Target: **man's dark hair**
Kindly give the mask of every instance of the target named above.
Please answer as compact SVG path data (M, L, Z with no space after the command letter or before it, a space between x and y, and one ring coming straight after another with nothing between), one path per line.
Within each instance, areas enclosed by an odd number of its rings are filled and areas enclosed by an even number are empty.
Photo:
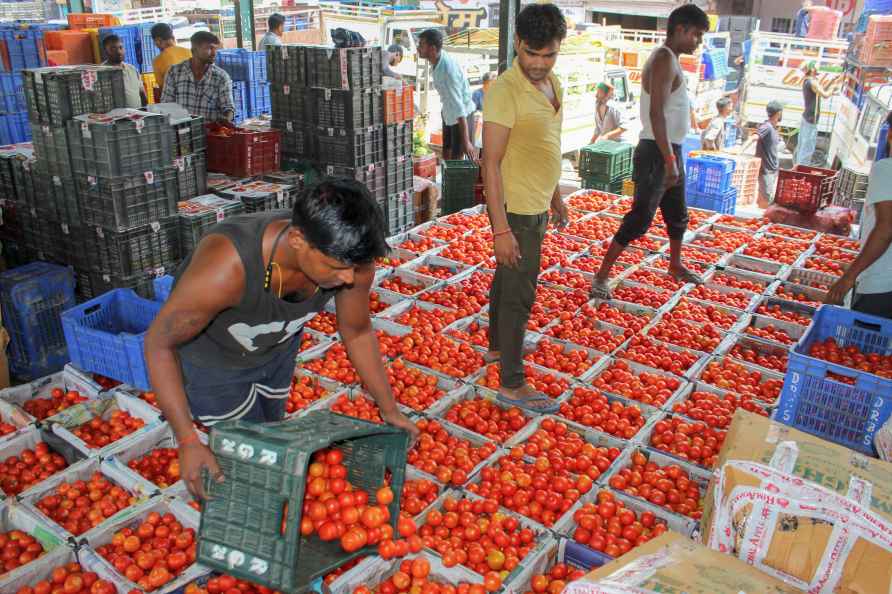
M723 97L718 99L716 103L717 110L720 112L731 105L731 101L728 97Z
M694 4L685 4L675 9L670 13L667 24L667 36L671 36L675 33L677 25L686 28L695 27L704 31L708 31L710 27L708 16L703 10Z
M435 29L427 29L419 34L419 41L423 40L427 44L435 47L438 51L442 50L444 38L442 31Z
M153 39L161 39L162 41L175 40L175 38L172 27L166 23L158 23L151 27L150 33Z
M102 45L104 48L108 46L113 43L117 43L122 41L118 35L114 34L111 34L103 38Z
M517 16L515 26L517 36L531 49L538 50L556 41L561 42L566 37L567 31L566 22L559 8L553 4L531 4L524 7Z
M268 30L272 31L285 24L285 17L278 13L272 13L268 18Z
M304 191L295 203L293 209L292 223L303 235L309 244L327 256L349 265L365 264L387 254L390 249L386 241L386 224L383 213L364 185L352 179L333 179L329 178Z
M194 47L209 44L221 45L218 37L209 31L199 31L194 33L190 39L191 45Z
M401 57L405 56L404 55L404 47L399 44L392 44L387 48L387 52L391 54L397 54Z
M766 108L767 116L771 117L776 114L783 111L783 104L776 100L772 100L767 104Z

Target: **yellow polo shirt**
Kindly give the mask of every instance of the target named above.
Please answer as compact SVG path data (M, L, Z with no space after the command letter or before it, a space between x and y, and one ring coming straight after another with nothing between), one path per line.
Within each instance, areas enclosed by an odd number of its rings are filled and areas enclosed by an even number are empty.
M541 214L549 210L551 198L559 181L561 172L561 141L563 93L558 80L553 74L548 75L561 108L556 111L546 96L525 77L515 61L514 65L498 77L491 85L484 98L483 118L485 122L498 124L511 129L505 154L501 163L502 184L507 211L514 214L531 215Z
M154 58L153 63L153 73L155 77L155 84L159 89L163 89L164 79L169 68L174 65L181 63L191 58L191 50L178 46L172 46L167 48Z

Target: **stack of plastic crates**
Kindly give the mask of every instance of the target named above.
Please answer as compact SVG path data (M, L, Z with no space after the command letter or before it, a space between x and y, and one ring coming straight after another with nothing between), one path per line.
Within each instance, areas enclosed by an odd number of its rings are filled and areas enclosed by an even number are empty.
M702 55L702 62L704 66L703 75L703 80L711 81L723 79L727 77L729 71L728 66L728 54L727 49L717 48L704 51Z
M735 161L735 168L732 177L731 185L737 190L737 204L742 205L748 205L756 203L758 196L758 181L761 164L761 159L754 157L735 155L731 156L725 155L731 158Z
M476 203L475 194L475 189L480 173L479 167L475 162L467 160L443 160L442 167L443 192L441 214L446 215L472 206Z
M860 39L860 45L859 60L862 64L874 66L892 66L892 15L880 14L869 16L867 30Z
M736 209L737 189L733 187L732 182L733 173L736 165L733 159L706 154L702 154L688 158L686 169L686 178L685 185L687 202L689 206L729 214L734 213Z
M354 558L374 553L374 546L347 553L338 540L323 541L316 536L303 536L301 532L308 468L315 451L331 447L343 452L343 464L347 469L347 480L357 488L373 494L369 504L375 504L374 494L387 480L395 496L387 506L390 513L388 523L395 529L399 514L399 500L405 477L408 434L398 429L324 411L316 411L283 424L257 424L240 421L227 421L215 425L209 444L226 476L224 482L204 481L208 497L203 507L198 535L197 561L210 568L283 592L305 592L313 581ZM270 514L272 508L283 513Z
M8 267L15 267L31 261L34 257L29 254L28 242L33 241L32 234L27 232L33 225L31 211L33 200L33 187L32 166L34 162L33 152L28 144L0 148L0 199L4 200L2 210L3 223L0 227L0 242L2 246L4 259Z
M178 219L181 245L184 253L188 253L195 249L201 239L211 227L227 218L244 212L244 206L240 201L227 199L213 194L208 194L180 202L178 206ZM159 299L157 293L154 298Z
M42 262L35 262L0 273L0 304L2 308L3 324L9 333L10 340L8 350L10 369L13 375L22 380L30 380L57 372L68 362L68 354L60 319L61 312L75 305L73 272L70 268Z
M24 91L30 122L62 127L67 121L75 116L86 113L95 113L102 114L118 107L125 107L124 87L122 71L116 67L96 65L43 68L23 71Z
M6 49L0 53L3 60L0 77L0 143L4 145L25 142L32 139L24 93L24 82L22 76L22 69L39 67L46 63L45 47L43 38L44 32L55 28L47 25L0 23L0 44Z
M267 75L267 51L251 51L241 48L218 50L216 57L216 63L227 72L235 83L243 81L244 117L255 117L265 113L269 113L269 83Z
M778 205L783 206L805 213L811 213L831 203L834 196L839 173L834 170L802 165L797 165L791 170L779 170L775 201Z
M390 236L402 232L413 226L415 221L414 202L414 184L412 155L413 149L413 124L411 120L385 125L385 133L387 169L386 179L387 189L387 200L384 208L388 223L388 230Z
M824 304L814 317L811 325L790 353L784 386L773 418L779 421L820 437L872 456L878 455L873 443L876 433L892 415L892 379L810 356L812 346L832 339L840 349L854 348L866 355L876 354L887 357L892 353L892 320Z
M855 222L857 223L860 219L866 197L869 178L869 173L864 171L857 171L848 167L842 167L840 170L834 196L832 202L834 205L851 209L856 215Z
M249 117L247 107L247 87L245 82L241 81L232 81L233 101L235 113L233 120L236 123L240 123Z
M588 189L594 189L615 194L622 193L624 180L631 178L633 148L631 144L607 140L584 147L580 152L579 173L582 179L582 187Z
M306 87L306 46L296 45L285 45L281 46L268 46L267 51L267 76L270 87L271 126L282 133L282 154L284 159L314 161L316 148L308 112L307 97L310 91Z

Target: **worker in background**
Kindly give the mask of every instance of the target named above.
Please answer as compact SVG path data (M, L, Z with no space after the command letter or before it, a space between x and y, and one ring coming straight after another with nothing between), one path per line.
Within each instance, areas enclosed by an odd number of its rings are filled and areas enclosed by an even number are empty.
M725 146L726 123L732 118L733 105L730 99L726 97L722 97L716 101L717 116L712 119L707 127L701 134L701 149L705 151L719 151L724 150Z
M801 7L794 16L793 27L793 34L798 37L807 37L811 19L810 10L813 5L813 0L803 0Z
M200 442L192 421L208 426L227 420L275 422L283 419L305 324L334 299L339 332L351 362L370 395L376 400L382 420L417 437L418 429L397 408L382 361L378 342L369 314L369 294L374 278L374 260L389 252L385 237L386 220L365 186L353 180L329 180L303 192L290 212L279 210L232 217L210 229L179 268L171 294L152 323L145 338L145 356L151 382L160 407L171 426L179 447L180 472L191 494L203 497L201 477L203 467L220 482L224 478L211 450Z
M103 39L103 48L106 59L102 65L114 66L122 69L124 85L124 91L126 107L139 109L147 104L146 92L140 76L133 65L124 62L125 50L122 39L117 35L111 34Z
M818 97L829 99L831 94L823 90L817 79L817 70L815 62L811 61L805 66L805 78L802 84L802 89L804 105L803 113L798 134L798 141L795 162L796 164L811 165L816 145L818 131L817 124L820 112Z
M285 17L277 12L268 17L268 30L261 39L258 45L258 51L265 51L268 46L279 46L283 45L282 39L285 29Z
M523 347L525 331L535 299L542 244L548 224L550 208L560 229L567 223L568 213L560 195L562 108L563 95L559 80L552 72L568 29L559 8L552 4L531 4L524 7L516 18L514 45L517 56L512 66L500 75L488 91L484 103L484 178L486 201L493 236L496 270L490 293L488 348L486 360L500 362L500 385L498 398L501 402L537 413L555 412L559 407L555 400L534 390L525 380Z
M478 157L478 152L473 143L474 132L472 128L474 121L473 115L475 107L471 97L470 85L459 64L447 52L443 51L443 33L437 29L428 29L419 34L418 47L418 56L429 61L432 69L432 82L440 98L442 106L442 117L443 157L447 160L461 159L466 156L475 161Z
M153 72L155 79L155 85L162 91L167 71L170 67L190 59L192 54L189 49L178 46L171 26L165 23L158 23L151 28L150 33L157 48L162 51L153 59Z
M825 303L840 304L853 287L852 309L863 313L892 319L892 190L892 158L885 158L875 162L870 173L860 229L861 250L856 258L831 288L825 299ZM887 156L892 142L892 113L885 120L890 129L884 139Z
M595 127L590 143L595 143L604 140L618 140L624 131L622 116L619 110L609 102L613 97L614 90L613 86L606 82L600 82L596 88Z
M760 166L757 203L759 207L765 209L773 203L777 184L779 165L778 147L781 139L778 130L783 114L783 105L777 101L770 101L766 108L767 120L758 127L755 156L760 159Z
M680 65L678 56L695 52L710 24L705 12L693 4L685 4L671 11L667 24L667 36L664 45L652 52L642 71L642 88L640 100L640 118L643 126L633 158L633 178L635 190L632 208L625 216L592 283L591 294L594 299L608 300L612 298L608 283L612 266L629 243L644 235L652 223L656 210L660 209L668 231L670 250L669 274L685 283L703 283L702 279L684 266L681 257L683 237L687 229L688 217L685 196L685 174L681 146L692 124L693 116L685 82L685 74Z
M161 102L176 102L191 114L204 117L207 122L222 121L232 121L235 115L231 78L225 71L214 63L217 49L220 45L219 40L214 34L206 31L200 31L191 36L192 54L191 59L171 67L167 73L161 97Z
M402 61L404 57L404 47L398 44L391 44L383 53L382 59L383 67L383 75L400 80L403 78L395 69Z

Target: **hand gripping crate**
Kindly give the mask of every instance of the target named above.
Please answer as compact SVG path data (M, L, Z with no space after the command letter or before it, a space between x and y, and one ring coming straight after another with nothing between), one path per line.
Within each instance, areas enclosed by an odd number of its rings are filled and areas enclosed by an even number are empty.
M100 374L144 390L151 390L143 350L145 334L163 304L139 297L130 289L116 289L61 313L61 320L72 363L82 370Z
M105 114L82 114L67 122L67 135L73 173L100 176L118 176L139 174L169 166L173 149L173 132L165 116L128 109L118 109Z
M704 154L688 158L686 165L686 188L702 194L710 194L719 195L725 193L732 186L732 176L735 169L735 161L728 158Z
M308 99L312 107L308 111L309 120L321 127L328 128L357 129L383 125L382 94L380 88L369 88L342 90L323 88L307 89Z
M174 164L177 186L177 201L187 200L206 193L207 189L207 174L206 155L203 151L175 158Z
M267 51L252 51L241 48L219 50L216 55L216 64L228 73L233 81L256 82L267 82Z
M125 277L172 269L180 260L179 235L177 217L174 215L142 226L119 232L105 230L101 227L88 227L84 229L83 240L90 270L103 274Z
M83 216L83 222L113 232L122 232L176 215L176 207L178 196L176 170L173 166L160 169L145 171L134 175L108 176L79 175L75 177L80 199L80 209Z
M208 476L204 476L204 487L209 496L203 507L197 541L197 561L203 565L284 592L305 592L312 581L353 558L375 553L371 546L349 554L342 551L339 541L323 542L317 536L301 536L300 527L308 466L314 451L334 446L343 452L349 482L357 488L370 492L372 504L376 490L383 485L387 474L394 498L390 505L390 523L395 529L399 513L399 500L403 485L409 436L402 430L324 411L313 411L303 417L278 423L258 424L241 421L222 422L211 428L210 445L226 478L221 484Z
M779 169L775 201L778 205L788 207L806 213L813 212L825 206L831 202L835 192L838 176L838 171L803 165L797 165L791 170Z
M208 170L243 178L275 171L280 169L280 154L281 134L278 130L256 131L215 123L207 125L208 133L207 165Z
M338 165L349 167L360 167L383 161L385 152L384 126L376 126L363 129L341 129L317 127L315 131L318 150L317 157L320 163Z
M296 88L305 87L307 82L306 61L307 46L299 45L284 45L280 46L267 46L267 78L270 83L281 85L286 85Z
M244 207L241 201L228 199L212 194L207 194L179 203L179 227L181 247L184 254L191 253L208 230L213 226L227 218L244 212ZM156 299L159 297L156 284Z
M808 351L814 343L833 337L840 347L854 346L867 354L874 353L884 356L892 355L892 324L889 320L830 305L822 305L813 318L812 324L790 353L784 385L773 418L783 423L866 454L876 456L876 450L873 443L875 434L892 415L892 380L876 375L809 356Z
M359 89L381 87L383 80L381 47L351 48L337 48L321 46L307 46L305 50L306 60L306 86L336 89Z
M54 67L23 71L25 94L31 120L58 126L65 125L68 120L83 113L105 113L116 108L126 107L124 92L123 74L121 69L109 66L93 65L83 65L74 67Z
M627 143L606 140L584 147L580 152L579 172L582 177L591 178L596 181L605 182L613 182L627 178L631 176L633 146Z
M33 262L21 267L8 270L0 274L0 304L4 326L9 333L10 339L8 350L10 369L17 378L31 380L60 370L69 359L59 316L61 312L75 305L74 290L74 277L71 269L43 262Z

